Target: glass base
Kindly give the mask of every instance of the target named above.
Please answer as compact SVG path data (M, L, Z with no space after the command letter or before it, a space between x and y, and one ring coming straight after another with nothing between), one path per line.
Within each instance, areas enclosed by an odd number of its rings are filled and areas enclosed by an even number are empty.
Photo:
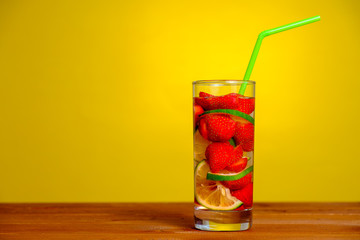
M244 231L250 229L252 225L252 209L240 211L219 211L199 209L195 209L195 216L194 214L195 222L195 228L200 230L211 231Z

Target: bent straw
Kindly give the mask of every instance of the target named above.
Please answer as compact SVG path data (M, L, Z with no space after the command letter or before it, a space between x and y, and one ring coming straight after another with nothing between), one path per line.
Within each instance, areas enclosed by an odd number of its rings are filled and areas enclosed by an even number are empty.
M243 80L248 81L252 72L258 53L263 39L264 38L270 35L284 31L294 28L298 27L311 23L315 22L320 20L320 16L316 16L314 17L313 17L302 20L292 23L275 28L267 30L264 31L260 33L257 40L253 51L250 60ZM239 92L239 94L244 95L246 89L247 83L248 82L244 82L241 86Z

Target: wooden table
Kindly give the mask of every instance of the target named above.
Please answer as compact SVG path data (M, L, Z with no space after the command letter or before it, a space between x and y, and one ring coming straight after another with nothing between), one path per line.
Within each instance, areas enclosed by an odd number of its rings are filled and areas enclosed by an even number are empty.
M0 204L0 240L10 239L35 240L46 239L72 239L76 240L109 239L210 239L244 239L248 240L255 239L349 239L360 239L360 203L256 203L254 207L254 224L251 230L242 232L206 232L193 229L193 203L86 203L84 204Z

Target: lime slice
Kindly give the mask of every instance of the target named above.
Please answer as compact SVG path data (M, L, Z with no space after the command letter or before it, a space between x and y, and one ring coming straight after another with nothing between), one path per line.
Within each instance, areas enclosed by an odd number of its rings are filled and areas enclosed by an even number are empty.
M212 110L206 111L200 115L199 115L200 117L205 115L207 114L222 113L226 114L230 114L233 119L233 120L237 121L244 122L244 123L249 122L253 124L254 124L254 118L249 115L244 113L237 110L229 109L214 109L216 110Z
M205 160L200 162L197 166L195 170L195 196L197 201L203 206L209 209L216 210L232 210L240 207L243 203L235 197L232 196L229 189L222 185L220 182L208 180L206 178L207 174L211 169Z
M252 171L253 171L253 166L251 166L238 173L214 173L208 172L206 177L208 180L221 181L230 181L237 180L245 176Z

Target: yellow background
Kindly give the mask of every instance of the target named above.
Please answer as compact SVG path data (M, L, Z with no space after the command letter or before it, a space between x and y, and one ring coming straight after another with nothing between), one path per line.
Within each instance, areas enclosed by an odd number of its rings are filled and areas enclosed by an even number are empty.
M204 1L154 1L137 0L133 1L0 1L0 202L151 201L193 201L192 124L192 81L200 79L242 79L257 36L260 31L320 14L323 20L316 23L268 37L264 41L251 78L257 82L256 96L255 201L360 201L359 113L360 91L359 71L360 49L360 1L341 0L267 1Z

